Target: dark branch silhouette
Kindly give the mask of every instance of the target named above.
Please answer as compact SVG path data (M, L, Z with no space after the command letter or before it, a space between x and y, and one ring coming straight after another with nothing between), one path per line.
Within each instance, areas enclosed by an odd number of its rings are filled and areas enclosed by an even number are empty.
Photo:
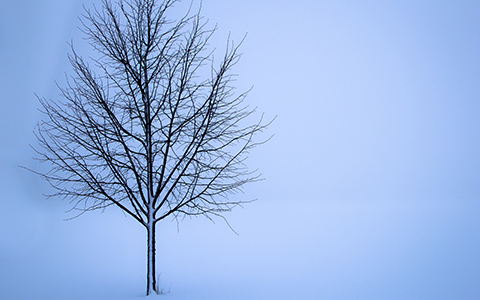
M167 12L177 1L134 0L114 2L103 0L101 9L86 10L82 18L82 30L93 49L99 54L97 59L85 60L73 50L69 57L74 73L68 78L66 87L60 87L62 98L56 101L39 98L46 118L38 126L36 132L40 145L37 151L40 160L51 164L52 168L47 173L40 173L56 190L51 196L60 196L72 201L72 209L82 213L111 206L117 206L147 229L147 295L156 290L155 251L155 224L168 217L175 218L200 215L211 218L240 205L243 201L229 200L230 195L241 190L243 185L260 179L256 171L250 171L245 164L248 151L262 142L254 142L254 136L268 126L261 118L252 124L249 119L255 111L242 103L248 92L236 94L233 84L236 75L230 71L240 58L239 47L229 40L222 58L218 63L214 61L212 52L207 49L208 43L216 29L208 30L199 12L192 15L189 11L181 20L172 21L167 18Z

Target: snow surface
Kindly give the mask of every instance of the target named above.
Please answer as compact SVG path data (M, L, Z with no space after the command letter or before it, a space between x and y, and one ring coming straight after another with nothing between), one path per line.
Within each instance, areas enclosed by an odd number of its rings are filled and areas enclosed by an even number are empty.
M480 295L480 288L477 283L480 267L477 259L479 246L477 217L480 212L480 206L459 201L386 203L378 201L338 201L327 204L300 202L295 205L285 202L259 201L231 214L230 221L240 235L236 235L219 221L216 225L203 219L184 220L178 233L175 223L160 224L158 235L158 269L161 273L160 284L167 294L150 297L171 300L203 299L472 299ZM140 226L121 214L109 211L103 214L92 214L64 223L60 209L40 206L22 223L1 234L18 234L16 241L2 239L1 246L0 299L145 299L145 234Z

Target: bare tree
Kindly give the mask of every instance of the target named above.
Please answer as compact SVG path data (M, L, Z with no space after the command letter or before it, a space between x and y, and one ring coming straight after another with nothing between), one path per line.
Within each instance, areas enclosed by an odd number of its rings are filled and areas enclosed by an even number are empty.
M238 46L229 40L221 60L217 64L213 58L213 53L207 50L208 43L216 29L208 30L199 12L192 14L188 12L177 21L168 20L166 13L178 0L126 0L113 3L109 0L103 0L101 9L86 10L82 17L82 30L98 56L87 61L77 54L73 48L69 57L74 73L68 77L66 87L60 87L62 98L56 101L39 98L46 118L38 126L35 132L40 144L38 159L52 165L50 171L40 174L56 189L52 196L69 198L78 214L115 205L143 225L147 231L147 295L156 291L155 229L157 222L168 217L177 218L200 215L209 218L219 216L244 202L228 200L231 194L240 191L244 184L260 180L256 171L249 171L244 163L249 150L258 145L252 138L268 126L261 120L251 123L249 118L255 111L242 103L247 93L234 94L232 68L239 60Z

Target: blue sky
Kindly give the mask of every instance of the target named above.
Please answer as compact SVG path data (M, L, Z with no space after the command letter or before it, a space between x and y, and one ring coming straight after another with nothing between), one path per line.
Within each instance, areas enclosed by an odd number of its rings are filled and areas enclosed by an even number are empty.
M260 169L267 180L245 189L245 196L258 201L228 215L239 236L235 235L220 220L214 224L202 219L185 220L178 231L174 223L161 224L159 239L159 269L166 289L172 288L167 299L227 299L290 299L474 299L480 297L480 142L480 4L473 1L253 1L249 0L213 1L203 0L203 15L220 27L211 45L221 50L229 32L237 42L247 33L242 60L237 66L239 91L255 86L246 101L270 118L278 116L270 131L276 135L269 143L252 152L249 164ZM67 55L72 38L79 51L88 55L76 18L82 11L82 0L21 0L4 2L0 14L0 142L0 237L0 296L22 299L62 299L67 295L77 299L126 299L144 293L144 229L115 210L88 215L66 223L68 202L45 200L42 195L50 188L40 179L20 169L18 165L34 166L30 145L36 143L32 130L41 117L34 93L50 98L59 96L54 81L62 83L69 70Z

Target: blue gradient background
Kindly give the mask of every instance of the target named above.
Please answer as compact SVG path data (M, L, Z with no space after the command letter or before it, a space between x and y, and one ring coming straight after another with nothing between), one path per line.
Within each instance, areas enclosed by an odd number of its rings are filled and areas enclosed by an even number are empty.
M239 41L247 31L242 60L237 67L239 92L255 85L247 101L271 118L278 116L270 131L275 138L251 154L249 165L260 168L266 181L247 187L242 197L260 199L227 215L238 237L220 220L214 224L202 218L182 221L179 233L174 222L160 224L158 239L158 264L163 289L171 291L163 299L480 299L480 2L463 0L455 1L298 1L203 0L203 14L220 29L211 44L221 50L230 30L233 39ZM29 145L37 143L31 131L41 117L34 93L50 98L59 96L54 81L64 82L64 72L70 70L66 55L71 38L81 54L90 55L77 26L83 3L77 0L3 1L0 16L0 299L138 299L145 291L145 230L115 209L88 214L66 223L68 202L45 200L42 194L50 191L46 182L16 166L36 167Z

